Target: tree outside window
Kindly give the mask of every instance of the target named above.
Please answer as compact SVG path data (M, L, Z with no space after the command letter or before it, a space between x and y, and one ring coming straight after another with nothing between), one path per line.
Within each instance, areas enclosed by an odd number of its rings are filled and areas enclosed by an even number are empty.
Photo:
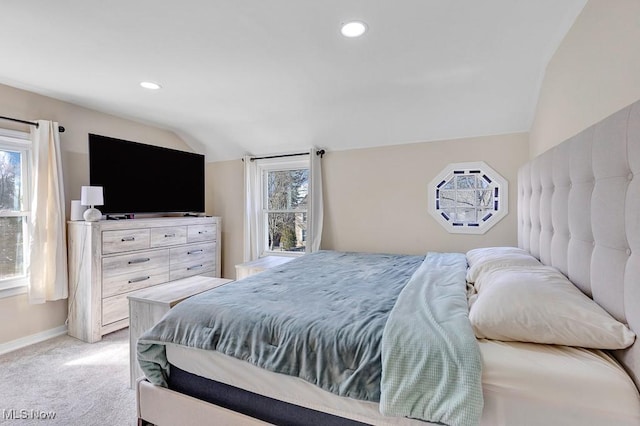
M266 241L267 239L266 250L273 252L304 252L306 248L307 215L308 197L309 168L297 168L284 170L267 170L263 172L264 197L263 201L265 205L263 210L265 219Z

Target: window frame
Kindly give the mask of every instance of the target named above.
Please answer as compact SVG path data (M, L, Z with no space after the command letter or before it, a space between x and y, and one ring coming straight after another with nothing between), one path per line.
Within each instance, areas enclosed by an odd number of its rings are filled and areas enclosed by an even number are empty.
M267 183L265 179L265 173L276 171L281 171L306 169L310 172L310 158L301 158L287 157L285 158L276 158L255 160L260 183L257 193L257 197L260 205L260 219L258 222L258 249L259 257L272 256L285 256L296 257L304 255L306 251L297 252L291 251L272 251L268 249L269 245L268 241L269 237L267 227L268 213L272 211L267 208L268 204L267 195ZM307 229L309 225L309 209L307 205L307 209L297 209L286 212L297 213L306 213ZM309 183L311 178L309 174Z
M428 184L428 210L438 223L450 233L473 234L484 234L508 214L508 182L497 172L484 162L452 163L448 165ZM488 186L485 190L491 190L491 204L494 208L485 216L474 222L456 221L447 216L441 203L440 194L441 187L451 180L455 175L476 175L485 180ZM480 206L474 204L473 209L478 209ZM452 189L457 192L458 188Z
M22 156L21 171L22 197L21 210L0 210L0 217L24 217L23 230L23 260L25 267L25 275L18 277L4 279L0 279L0 298L8 297L26 293L29 280L29 274L28 270L29 260L29 243L30 239L29 224L31 212L30 207L30 196L32 172L31 168L32 152L32 144L29 133L25 132L0 128L0 149L20 152Z

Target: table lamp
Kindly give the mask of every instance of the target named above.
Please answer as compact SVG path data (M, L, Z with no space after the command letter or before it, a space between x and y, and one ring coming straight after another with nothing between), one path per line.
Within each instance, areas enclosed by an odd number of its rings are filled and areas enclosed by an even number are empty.
M93 207L97 205L100 206L104 204L103 193L103 187L99 186L81 186L81 205L90 206L83 214L85 221L91 222L98 221L102 218L102 213L97 209Z

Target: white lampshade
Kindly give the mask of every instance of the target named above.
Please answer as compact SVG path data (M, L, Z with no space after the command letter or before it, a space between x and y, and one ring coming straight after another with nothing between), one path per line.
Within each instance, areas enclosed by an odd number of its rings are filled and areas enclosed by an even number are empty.
M103 187L99 186L81 186L81 205L90 206L99 206L104 204L103 193Z

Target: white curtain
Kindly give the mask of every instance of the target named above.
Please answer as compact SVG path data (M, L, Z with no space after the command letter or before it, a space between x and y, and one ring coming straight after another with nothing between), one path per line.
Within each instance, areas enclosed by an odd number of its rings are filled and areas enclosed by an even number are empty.
M310 152L310 188L309 192L310 196L310 201L308 213L308 231L307 235L308 241L306 252L316 252L320 249L323 225L323 198L321 157L316 154L318 148L313 148Z
M254 260L259 257L258 246L259 232L258 225L261 213L261 208L258 193L259 195L260 178L258 171L256 162L251 160L250 155L243 158L244 164L245 209L244 220L244 262Z
M29 220L30 236L29 282L28 291L29 303L43 303L52 300L68 298L67 258L66 254L65 209L58 123L39 119L38 126L33 127L31 132L32 148L32 178L30 188L30 205L31 215Z

